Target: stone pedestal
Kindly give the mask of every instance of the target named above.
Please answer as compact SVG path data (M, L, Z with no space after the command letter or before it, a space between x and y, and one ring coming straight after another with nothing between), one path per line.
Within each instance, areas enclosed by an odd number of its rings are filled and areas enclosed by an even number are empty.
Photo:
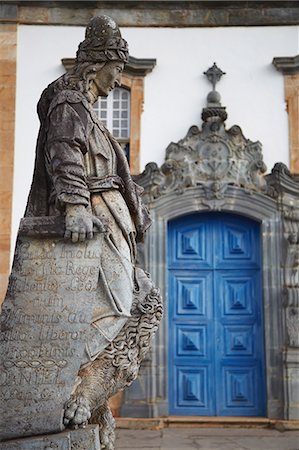
M0 450L101 450L98 425L90 425L83 429L69 430L56 434L37 436L39 437L31 437L20 439L16 439L0 443Z

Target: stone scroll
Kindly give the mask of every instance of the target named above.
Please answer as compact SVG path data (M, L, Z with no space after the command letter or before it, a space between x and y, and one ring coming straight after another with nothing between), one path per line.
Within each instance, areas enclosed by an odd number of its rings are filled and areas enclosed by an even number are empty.
M30 218L22 220L18 238L10 280L0 319L0 441L25 436L59 432L64 429L62 421L64 404L69 398L74 387L88 336L99 273L102 234L96 233L92 240L74 244L63 239L60 218Z

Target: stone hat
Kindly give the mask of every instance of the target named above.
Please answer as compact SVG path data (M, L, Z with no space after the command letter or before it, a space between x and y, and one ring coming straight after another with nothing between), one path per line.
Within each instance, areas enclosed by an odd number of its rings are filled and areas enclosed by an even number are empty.
M92 63L119 60L127 63L129 54L127 42L121 37L121 34L117 24L111 17L104 15L92 18L87 26L85 36L85 40L79 45L76 57L76 62L90 62Z

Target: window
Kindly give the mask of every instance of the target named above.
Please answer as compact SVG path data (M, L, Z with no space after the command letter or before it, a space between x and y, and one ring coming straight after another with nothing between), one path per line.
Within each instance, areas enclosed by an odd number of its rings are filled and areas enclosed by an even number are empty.
M102 97L95 103L94 108L100 120L109 130L118 141L125 152L129 161L130 158L130 91L123 88L115 88L109 95L108 97Z

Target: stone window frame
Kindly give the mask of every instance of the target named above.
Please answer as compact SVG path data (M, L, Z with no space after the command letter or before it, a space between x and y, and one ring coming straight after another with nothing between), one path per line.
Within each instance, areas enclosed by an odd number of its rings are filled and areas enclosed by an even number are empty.
M10 267L12 208L13 186L14 154L15 113L16 88L17 40L17 25L13 23L0 24L1 49L0 54L1 65L0 82L1 89L0 92L1 106L2 104L0 119L1 138L0 145L1 156L0 165L0 221L1 225L0 238L0 304L2 303L6 292Z
M121 87L122 87L130 91L131 97L130 131L130 170L132 175L136 175L140 173L140 149L141 127L141 115L143 110L144 96L144 79L146 75L152 71L156 64L156 59L152 58L137 58L130 56L128 62L125 67L121 80ZM63 58L61 61L67 71L71 69L75 62L75 58Z
M280 71L284 77L284 82L286 109L288 114L289 134L289 144L290 166L290 172L295 175L299 175L299 55L292 57L275 57L273 60L273 64L279 72Z

